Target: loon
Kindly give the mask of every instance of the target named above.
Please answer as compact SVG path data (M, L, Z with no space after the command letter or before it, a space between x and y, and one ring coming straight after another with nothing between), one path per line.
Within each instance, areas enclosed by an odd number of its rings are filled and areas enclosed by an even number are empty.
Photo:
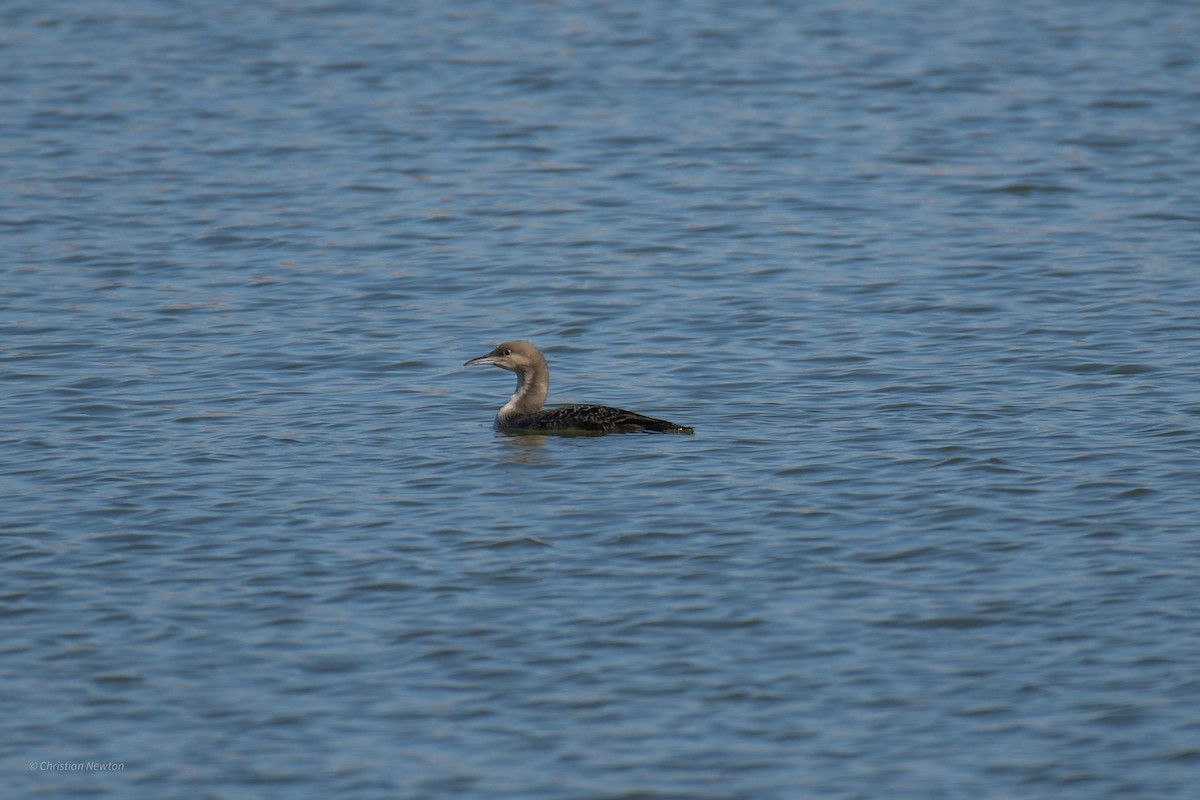
M501 343L486 355L468 360L463 366L493 365L517 374L517 390L496 415L495 428L504 432L597 434L638 432L693 433L693 428L612 407L595 405L569 405L547 410L541 410L548 394L549 368L542 352L529 341L515 340Z

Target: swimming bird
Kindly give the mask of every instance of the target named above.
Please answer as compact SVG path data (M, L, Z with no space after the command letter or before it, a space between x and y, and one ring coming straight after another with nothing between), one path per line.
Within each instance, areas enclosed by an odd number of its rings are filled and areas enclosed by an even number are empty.
M539 349L529 341L515 340L501 343L486 355L468 360L463 366L491 365L514 372L517 376L517 390L496 415L495 425L498 430L537 433L595 434L639 432L694 433L693 428L612 407L596 405L569 405L546 410L541 409L547 397L550 373L547 361Z

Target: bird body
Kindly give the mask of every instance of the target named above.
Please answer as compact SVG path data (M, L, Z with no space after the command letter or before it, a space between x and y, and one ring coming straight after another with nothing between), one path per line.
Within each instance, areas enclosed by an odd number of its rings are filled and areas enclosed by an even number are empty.
M516 391L497 414L495 424L498 430L534 433L591 434L647 432L693 433L693 428L609 406L576 404L549 409L542 409L548 395L549 369L545 356L530 342L523 340L503 342L486 355L466 361L464 366L491 365L514 372L518 381Z

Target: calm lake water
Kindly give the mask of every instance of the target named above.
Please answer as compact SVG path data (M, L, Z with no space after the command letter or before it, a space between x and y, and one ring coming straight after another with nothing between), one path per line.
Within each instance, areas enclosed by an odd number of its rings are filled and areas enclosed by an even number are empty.
M0 2L0 494L0 620L0 765L5 797L657 800L839 798L1194 799L1200 771L1200 19L1192 2L471 2L12 2ZM511 337L537 341L555 370L550 401L610 403L697 427L695 436L508 437L490 427L515 382L507 372L459 365Z

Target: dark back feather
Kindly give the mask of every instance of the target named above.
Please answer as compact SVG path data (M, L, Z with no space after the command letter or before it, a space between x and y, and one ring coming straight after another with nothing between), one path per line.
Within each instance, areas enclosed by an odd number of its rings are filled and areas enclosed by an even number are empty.
M542 431L573 431L603 433L634 432L638 431L692 433L693 429L633 412L613 407L593 405L568 405L521 416L505 424L505 430Z

